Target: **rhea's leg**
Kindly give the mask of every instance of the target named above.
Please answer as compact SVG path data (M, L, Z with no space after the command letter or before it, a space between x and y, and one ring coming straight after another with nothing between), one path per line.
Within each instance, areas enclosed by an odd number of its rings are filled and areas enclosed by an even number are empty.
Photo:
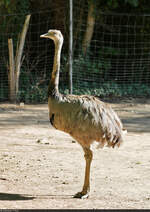
M85 176L84 183L82 191L77 193L78 194L75 194L74 198L87 198L89 196L90 188L90 169L93 156L92 151L91 152L90 148L87 148L83 147L83 149L85 153L84 158L85 156L86 165L85 172Z

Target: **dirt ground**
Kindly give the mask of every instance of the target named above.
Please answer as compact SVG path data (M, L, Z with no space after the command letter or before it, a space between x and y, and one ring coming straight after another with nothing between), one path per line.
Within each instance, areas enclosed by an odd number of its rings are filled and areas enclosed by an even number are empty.
M61 209L63 208L72 209L141 209L150 208L150 100L137 99L115 100L116 103L111 103L112 106L119 115L128 131L124 143L121 148L114 149L106 148L97 150L93 146L94 152L94 156L91 169L91 193L89 198L84 200L71 198L75 193L81 190L84 177L84 169L85 163L83 153L81 147L70 136L51 127L48 118L48 112L47 105L24 105L0 104L0 209Z

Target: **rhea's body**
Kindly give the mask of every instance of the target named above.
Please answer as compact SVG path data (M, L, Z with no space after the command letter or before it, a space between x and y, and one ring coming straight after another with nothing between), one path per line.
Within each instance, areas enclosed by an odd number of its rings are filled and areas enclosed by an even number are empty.
M48 104L50 109L49 112L49 116L52 121L52 125L57 129L68 133L78 141L81 145L88 146L95 141L100 142L100 146L103 147L107 142L107 146L112 146L113 148L116 143L119 147L123 140L122 135L122 124L120 120L116 114L109 105L101 101L97 98L93 96L89 96L83 95L79 96L75 95L63 95L58 93L55 97L48 97Z
M84 198L88 197L90 189L90 168L93 155L90 146L94 141L98 142L100 147L103 147L105 144L110 147L120 146L123 141L123 127L121 122L119 118L109 105L101 101L93 96L85 95L77 96L79 95L64 95L59 93L59 80L60 60L61 50L63 42L63 36L59 30L49 30L47 34L41 35L41 37L53 39L55 46L55 51L53 69L49 85L48 92L48 98L49 118L52 125L57 129L65 132L71 135L82 147L84 151L85 155L86 166L85 171L85 176L84 183L82 191L77 193L74 197L79 198Z

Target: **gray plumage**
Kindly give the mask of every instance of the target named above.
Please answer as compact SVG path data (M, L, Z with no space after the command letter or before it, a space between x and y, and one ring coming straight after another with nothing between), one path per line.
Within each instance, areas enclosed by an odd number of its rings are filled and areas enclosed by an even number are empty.
M63 42L63 37L60 31L56 30L49 30L47 34L41 35L41 37L49 38L53 40L55 44L55 52L53 68L52 74L49 85L48 92L48 100L49 116L51 124L57 129L65 132L71 135L82 147L85 153L86 166L84 183L82 191L77 193L74 197L79 198L84 198L88 197L90 189L90 167L92 159L92 152L89 146L95 141L99 143L99 147L102 147L106 145L109 147L121 146L120 145L123 141L123 126L119 118L112 108L107 104L101 101L97 98L93 96L85 95L66 95L60 94L58 89L59 81L60 58L61 54L61 50Z
M73 137L82 145L87 147L95 141L100 142L102 147L106 144L113 147L116 145L120 145L123 141L122 130L122 124L116 113L112 110L110 106L104 103L98 99L92 96L88 96L84 95L80 96L72 95L63 95L59 94L56 98L49 98L50 118L54 115L54 119L53 126L58 129L70 134Z

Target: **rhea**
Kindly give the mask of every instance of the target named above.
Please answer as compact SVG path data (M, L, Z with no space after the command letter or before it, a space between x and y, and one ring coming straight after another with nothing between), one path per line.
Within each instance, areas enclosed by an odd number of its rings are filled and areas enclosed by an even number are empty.
M120 145L123 141L123 126L121 121L118 116L111 107L107 104L101 101L97 98L93 96L85 95L64 95L59 92L59 81L60 63L61 51L63 43L63 37L62 33L58 30L49 30L48 33L41 35L42 38L48 38L54 40L55 50L53 68L51 77L48 88L48 101L49 115L50 123L57 129L65 132L71 135L81 146L83 148L86 165L85 170L85 175L84 182L82 190L74 195L75 198L86 198L89 196L90 188L90 170L93 154L91 149L91 145L94 141L98 142L100 147L104 147L106 145L109 147L121 146Z

